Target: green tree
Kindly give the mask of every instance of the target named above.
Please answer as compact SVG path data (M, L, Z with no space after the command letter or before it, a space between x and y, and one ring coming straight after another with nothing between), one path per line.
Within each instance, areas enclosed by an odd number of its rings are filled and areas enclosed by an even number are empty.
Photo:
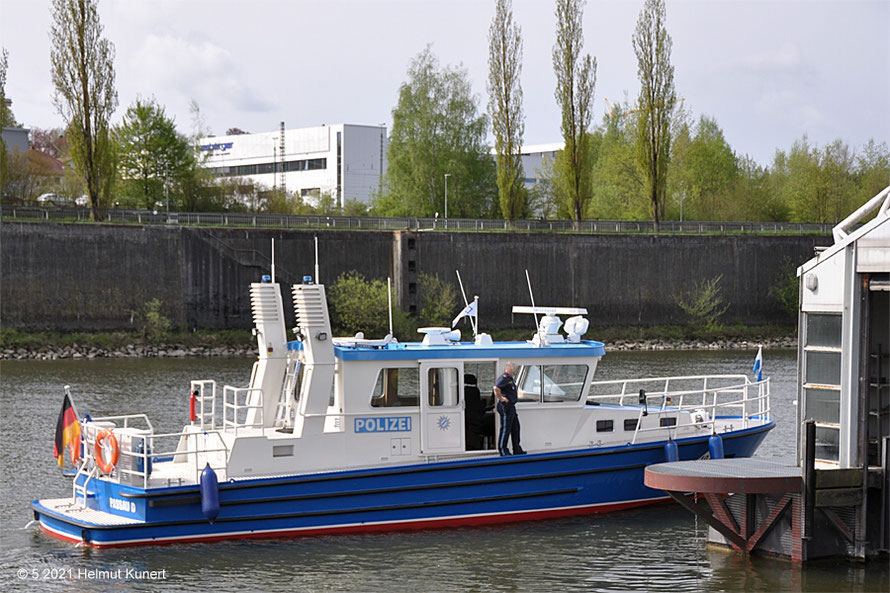
M5 127L19 127L16 121L10 106L7 104L7 100L5 92L5 88L8 68L8 57L9 53L6 48L0 48L0 128Z
M863 202L876 195L890 184L890 152L886 143L877 143L871 138L868 143L860 150L856 158L855 174L860 198Z
M724 299L721 293L720 282L723 275L719 275L713 278L703 280L699 283L694 284L687 292L675 298L675 302L690 318L694 326L710 330L714 330L720 327L718 322L720 317L728 310L729 305L724 303Z
M6 101L5 87L8 67L8 52L5 47L0 50L0 130L4 127L16 127L17 125L11 109ZM7 186L9 179L9 158L7 154L5 143L0 136L0 191L5 198L9 192Z
M429 46L411 61L408 72L408 81L400 86L398 103L393 110L393 123L388 152L388 164L384 190L373 205L376 213L391 216L431 216L445 213L445 174L449 174L448 191L448 215L452 217L469 217L489 215L493 211L496 185L495 166L485 142L488 121L486 115L478 113L477 104L465 68L441 67Z
M55 88L54 101L56 107L67 123L66 133L75 167L84 178L90 200L91 219L99 221L102 217L101 211L109 202L116 169L109 121L118 104L113 63L115 52L113 44L101 36L103 28L99 19L96 0L53 0L53 23L51 29L51 76Z
M523 47L520 27L513 21L512 0L497 0L495 15L489 30L489 77L488 81L489 111L491 115L497 165L497 180L501 213L507 221L528 216L528 202L523 182L524 178L520 154L524 129L524 116L522 110L522 92L520 81Z
M188 182L195 169L194 153L186 137L179 133L172 118L167 117L164 108L153 98L146 100L138 98L127 110L121 123L113 129L119 152L118 161L123 195L142 207L150 209L158 202L165 203L168 196L175 210L180 201L185 189L191 189Z
M434 274L422 273L417 277L422 304L419 316L419 321L422 326L449 327L457 308L457 290L454 285L444 281Z
M10 106L7 103L5 89L8 67L8 57L9 53L6 48L0 48L0 128L5 127L19 127L16 121Z
M331 309L332 330L338 335L353 335L358 332L363 332L367 338L381 337L388 333L388 306L387 283L380 279L366 280L362 274L354 270L340 275L330 288L328 298ZM413 328L407 315L394 305L393 310L394 333L400 339L410 338L413 333Z
M603 219L624 219L641 220L647 218L649 213L646 197L643 191L643 181L636 158L635 147L635 128L636 120L628 114L626 106L616 105L604 118L602 129L594 133L594 144L599 144L598 155L592 173L593 194L588 211L589 217Z
M583 38L582 23L584 0L556 0L557 34L557 39L552 52L553 65L557 80L555 96L561 110L561 130L565 144L564 148L557 156L554 165L554 181L558 192L566 198L572 217L577 224L582 220L592 193L591 174L592 164L588 131L592 117L592 104L596 81L597 61L588 54L582 57Z
M638 74L641 85L637 108L638 112L637 146L639 162L645 174L646 192L651 202L651 212L656 231L659 226L659 219L664 217L667 172L670 152L670 129L671 115L676 103L676 97L673 78L674 69L670 62L672 43L665 26L665 0L647 0L640 14L632 41L638 64Z
M672 168L677 169L675 177L681 185L684 196L685 218L692 220L738 220L743 218L744 214L739 208L744 205L734 199L733 191L739 177L738 160L725 138L716 120L702 115L696 126L695 135L690 139L683 138L680 149L674 152L679 158L672 162Z

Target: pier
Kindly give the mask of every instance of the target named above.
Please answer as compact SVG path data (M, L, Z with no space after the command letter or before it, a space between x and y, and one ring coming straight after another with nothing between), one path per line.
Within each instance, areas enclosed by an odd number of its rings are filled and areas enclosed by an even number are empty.
M708 543L748 554L760 552L802 562L825 557L844 557L863 560L886 555L890 549L890 301L890 187L886 188L833 229L834 245L817 250L815 257L799 268L800 290L797 400L798 412L797 457L786 462L760 459L714 459L656 464L645 469L645 485L662 490L709 525Z

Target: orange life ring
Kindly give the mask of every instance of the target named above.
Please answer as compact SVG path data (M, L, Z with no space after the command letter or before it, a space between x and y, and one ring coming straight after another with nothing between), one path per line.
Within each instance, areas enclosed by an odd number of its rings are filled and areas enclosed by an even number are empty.
M94 450L94 456L97 467L105 474L110 474L114 469L119 459L119 448L117 439L110 430L105 429L96 438ZM111 449L111 457L110 461L106 461L103 454L103 450L106 445L106 440Z

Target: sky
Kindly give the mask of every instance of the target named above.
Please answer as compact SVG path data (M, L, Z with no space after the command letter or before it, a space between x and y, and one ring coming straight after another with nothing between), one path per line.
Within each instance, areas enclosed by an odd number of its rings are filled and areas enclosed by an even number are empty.
M190 99L196 100L211 132L221 135L231 126L254 132L275 131L283 120L287 129L336 123L391 125L391 114L410 61L429 43L441 63L465 67L482 112L487 106L488 31L494 12L494 0L212 0L101 0L99 8L105 36L114 43L119 106L113 118L116 123L137 97L155 97L184 133L191 133ZM715 117L732 149L767 166L777 149L787 150L804 135L820 146L839 138L856 150L872 139L890 144L890 0L844 1L667 0L667 26L673 42L676 89L690 115ZM50 0L0 0L0 44L10 52L6 91L16 118L27 127L60 127L63 121L53 106L49 59ZM589 0L584 11L584 49L598 61L594 111L598 124L609 102L634 101L640 87L631 39L643 0ZM522 28L524 47L522 82L526 123L524 144L537 144L561 141L552 60L555 26L553 0L514 0L514 18Z

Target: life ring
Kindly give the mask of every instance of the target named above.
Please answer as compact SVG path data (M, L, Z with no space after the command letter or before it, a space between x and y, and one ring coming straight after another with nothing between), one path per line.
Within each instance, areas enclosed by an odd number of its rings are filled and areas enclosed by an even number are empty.
M94 450L94 457L97 467L105 474L110 474L114 469L119 459L119 448L117 439L110 430L105 429L96 438ZM102 451L107 444L111 449L111 456L110 460L106 462Z

